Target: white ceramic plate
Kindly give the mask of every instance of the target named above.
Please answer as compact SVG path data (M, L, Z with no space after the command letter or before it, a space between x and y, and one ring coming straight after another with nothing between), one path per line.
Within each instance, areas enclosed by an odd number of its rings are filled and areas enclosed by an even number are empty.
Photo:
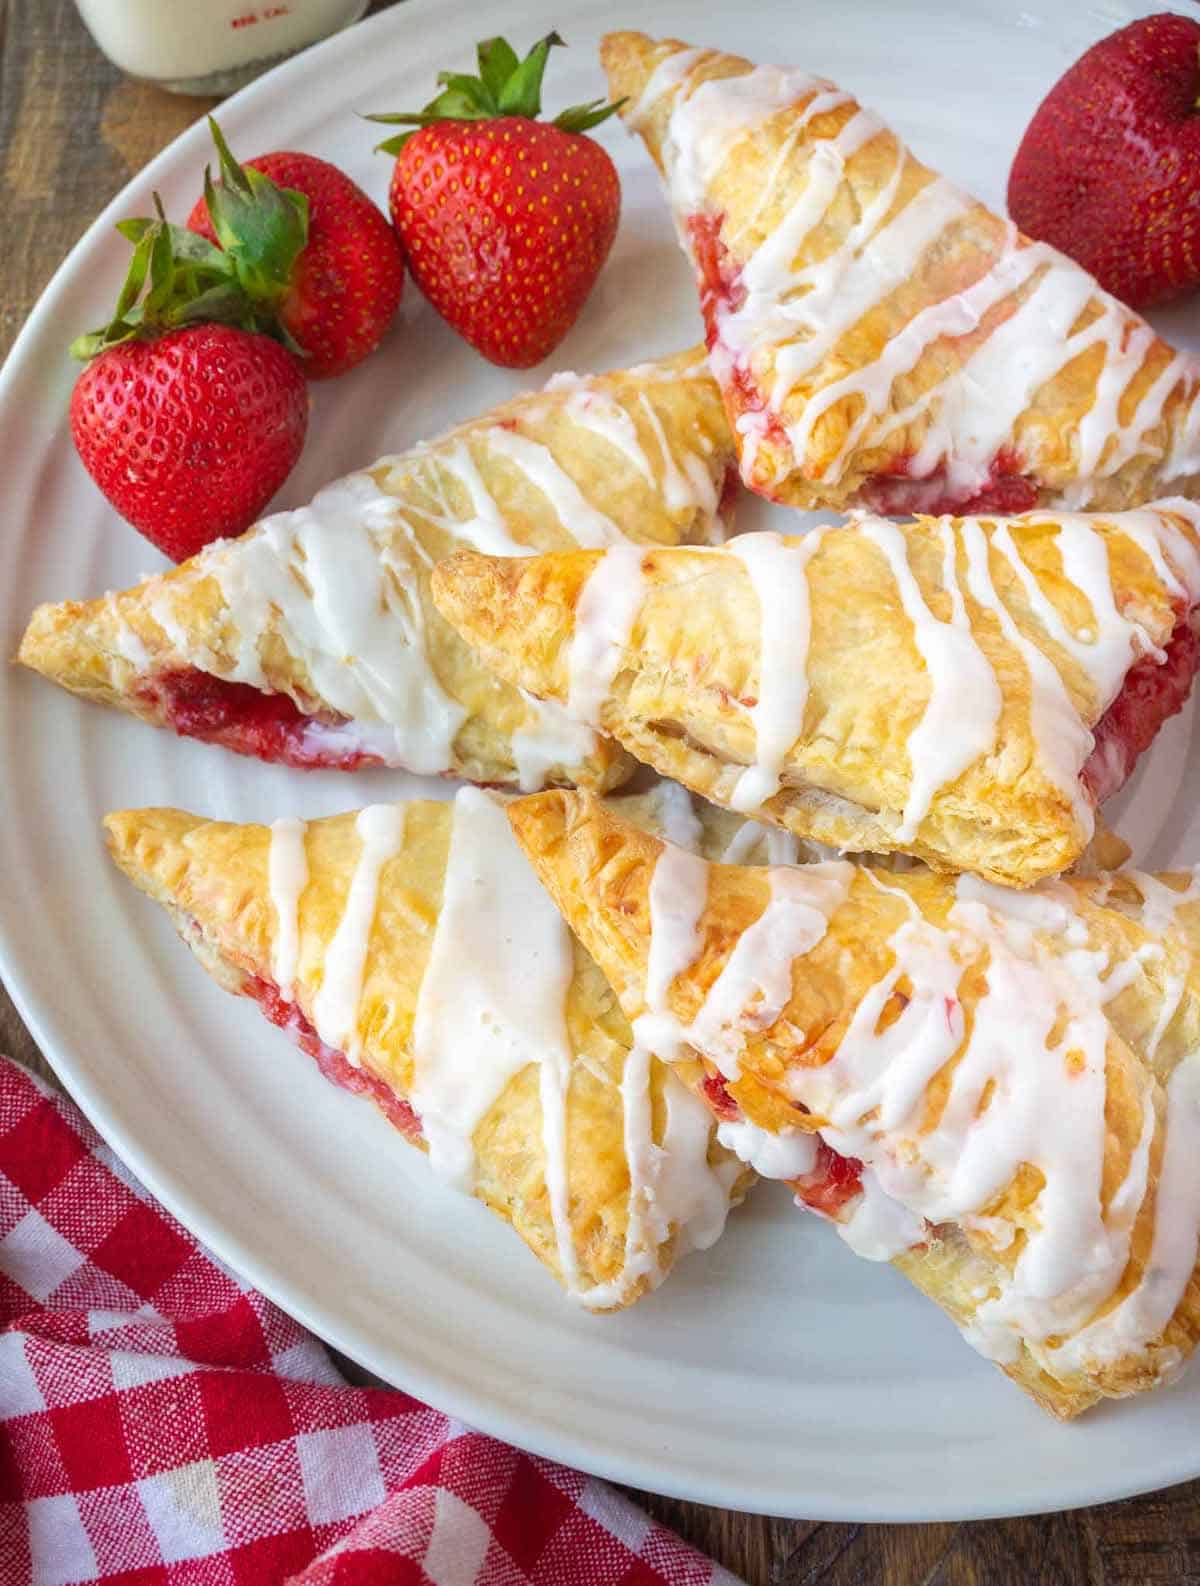
M444 1189L369 1105L337 1092L249 1005L224 995L192 963L159 911L136 895L105 859L96 823L109 808L168 803L239 821L328 813L414 789L416 780L378 772L352 778L267 767L98 711L11 667L0 674L0 737L6 759L0 827L0 966L42 1048L100 1130L160 1198L217 1252L325 1338L387 1379L501 1437L626 1482L731 1507L807 1517L914 1520L1038 1511L1108 1499L1200 1474L1200 1376L1140 1401L1097 1411L1070 1429L1054 1425L959 1340L948 1320L890 1269L862 1263L774 1186L762 1186L713 1252L688 1259L654 1298L613 1319L573 1310L534 1260L483 1208ZM602 0L509 0L504 27L523 46L556 24L572 44L552 61L550 99L557 106L602 92L594 45L605 28L626 23L829 74L893 121L921 154L998 205L1018 135L1045 89L1087 44L1138 12L1121 3L1016 10L1009 0L857 0L853 7L806 0L640 0L625 13ZM0 385L2 640L10 653L34 602L122 587L159 560L107 507L73 455L65 416L74 371L64 352L69 335L103 320L124 265L112 221L147 210L152 189L181 217L197 194L208 134L198 125L158 158L87 232L53 281L13 353ZM475 38L497 19L470 0L411 0L273 72L226 104L223 129L242 155L296 146L338 161L382 201L390 169L355 111L420 106L442 66L467 67ZM536 382L488 367L438 321L409 286L401 319L381 351L354 375L318 389L307 449L279 504L301 504L324 482ZM699 338L694 294L647 160L617 126L601 133L621 165L626 207L617 246L581 321L552 364L589 370L639 361ZM1169 725L1117 814L1146 864L1200 859L1200 821L1188 821L1200 755L1190 713ZM1174 312L1176 332L1195 307Z

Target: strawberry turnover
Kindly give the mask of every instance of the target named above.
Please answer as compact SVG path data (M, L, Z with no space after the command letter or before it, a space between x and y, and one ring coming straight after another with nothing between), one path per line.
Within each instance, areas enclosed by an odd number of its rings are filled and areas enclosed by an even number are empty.
M916 159L882 121L838 87L803 70L779 68L636 33L617 33L602 48L611 93L623 100L622 117L641 137L663 176L681 242L695 265L712 366L736 433L744 482L769 499L809 509L863 507L891 514L1017 512L1048 506L1112 511L1200 488L1200 360L1174 350L1068 257L1018 229Z

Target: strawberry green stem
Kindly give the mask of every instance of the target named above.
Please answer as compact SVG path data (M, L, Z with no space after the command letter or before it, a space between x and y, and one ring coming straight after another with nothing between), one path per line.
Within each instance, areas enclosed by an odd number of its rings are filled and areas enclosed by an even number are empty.
M541 115L542 83L551 48L564 46L564 40L554 31L537 42L522 61L505 38L496 36L477 45L478 76L442 71L437 79L443 90L419 112L377 113L363 118L381 124L407 126L410 130L377 144L377 150L397 155L416 129L443 121L471 121L513 116L536 119ZM585 132L613 114L624 101L608 104L599 99L562 111L552 124L568 132Z

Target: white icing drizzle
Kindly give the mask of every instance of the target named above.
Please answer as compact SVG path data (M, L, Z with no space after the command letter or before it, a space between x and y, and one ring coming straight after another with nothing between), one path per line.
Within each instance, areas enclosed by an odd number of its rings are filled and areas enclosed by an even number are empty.
M569 1291L577 1286L575 1247L569 1224L565 1140L566 1092L572 1057L564 1011L573 965L570 937L561 917L525 859L513 835L502 804L477 788L465 787L457 793L441 906L418 1001L413 1031L414 1073L411 1100L421 1120L433 1171L468 1192L475 1185L474 1131L510 1082L531 1061L539 1065L545 1175L561 1273Z
M1147 1062L1153 1064L1165 1035L1180 1006L1187 984L1186 976L1176 973L1169 973L1165 980L1163 994L1155 1024L1146 1043L1145 1057Z
M466 1189L473 1185L474 1153L471 1141L476 1127L515 1073L547 1051L563 1051L567 1039L564 1006L571 970L570 942L561 918L520 853L501 803L479 789L464 786L456 795L441 905L418 1000L413 1037L415 1065L412 1101L420 1115L435 1172Z
M414 587L420 565L429 561L408 523L401 503L384 493L369 474L356 474L323 489L308 507L268 517L239 540L218 542L197 557L195 576L216 578L229 613L235 664L222 675L258 688L267 687L258 648L261 636L272 627L311 679L312 689L331 711L376 732L389 762L430 774L447 770L465 710L442 690L426 651L424 613ZM162 624L164 602L160 597L151 612Z
M996 592L989 565L989 543L979 518L964 518L958 523L967 559L967 587L975 603L994 614L1004 638L1020 655L1028 671L1031 689L1030 728L1043 770L1071 804L1076 819L1090 840L1094 827L1094 811L1080 781L1080 773L1093 747L1093 736L1085 726L1052 662L1019 628Z
M566 410L576 425L597 435L614 449L621 453L637 473L650 484L655 484L654 473L646 452L639 439L636 425L627 410L618 402L577 377L570 377ZM547 389L568 388L568 380L562 375L556 375L548 384ZM643 392L641 400L650 406Z
M580 547L595 549L621 544L626 539L617 524L586 499L575 482L558 463L548 448L512 430L497 427L486 432L489 451L503 457L518 468L551 505L565 529Z
M791 996L793 961L809 952L824 935L830 915L846 897L854 868L844 861L768 870L769 899L763 913L739 938L690 1026L683 1026L665 1005L665 1000L651 1001L651 994L663 987L663 973L647 979L646 1011L634 1023L635 1036L670 1059L686 1043L694 1046L714 1062L727 1078L736 1079L740 1071L740 1048L747 1034L764 1030L774 1023ZM662 955L675 950L683 960L682 936L673 917L656 920L652 907L650 955L655 956L655 926L667 933L669 946Z
M1191 878L1183 888L1178 889L1168 886L1157 877L1132 867L1126 867L1122 873L1132 880L1141 894L1140 922L1146 931L1154 936L1162 936L1172 929L1176 912L1179 907L1194 902L1200 895L1200 865L1191 869Z
M663 778L654 789L658 820L662 836L670 843L694 852L699 852L703 836L703 828L694 806L690 792L680 784Z
M683 83L697 64L710 53L695 47L676 51L665 56L652 71L638 100L624 112L624 118L631 130L636 131L643 125L648 114L660 98Z
M814 144L808 187L778 229L785 240L768 236L742 272L748 295L740 307L719 316L719 337L737 359L749 361L765 340L780 338L770 404L780 408L794 388L821 367L842 335L888 293L908 279L914 261L966 207L965 197L941 178L930 182L886 224L905 170L906 155L896 159L891 176L835 249L813 265L792 269L809 230L824 216L844 181L846 160L857 150L859 133L877 134L885 129L872 118L864 125L861 111L834 140ZM868 419L883 409L893 378L911 366L914 331L905 342L891 347L891 359L858 393L866 402L851 434L857 439ZM849 374L812 394L811 407L788 432L794 446L803 448L821 414L854 389Z
M911 775L910 787L896 841L912 841L936 794L994 746L1003 698L992 666L974 639L955 571L957 549L951 525L944 520L940 525L943 547L943 585L952 601L950 622L938 620L929 608L908 562L906 540L898 528L882 519L862 517L858 521L860 532L883 552L898 588L903 608L913 628L913 639L928 672L930 693L923 715L908 741Z
M815 1165L817 1141L815 1135L795 1130L789 1133L771 1133L747 1120L720 1120L717 1129L718 1141L765 1179L791 1180L811 1173Z
M530 555L530 547L512 538L503 514L487 488L465 440L460 440L456 445L440 447L430 458L431 467L444 470L456 479L470 500L473 515L465 519L453 517L447 510L441 520L434 520L444 531L465 542L483 554L518 557Z
M709 1147L713 1137L712 1117L707 1106L690 1092L672 1071L666 1070L664 1077L666 1116L657 1183L651 1182L651 1198L657 1199L658 1229L675 1227L677 1254L710 1248L723 1230L730 1202L730 1192L741 1170L735 1160L709 1164ZM655 1230L656 1245L662 1245L665 1235Z
M562 706L553 700L541 700L521 689L532 719L512 733L510 740L521 792L533 792L543 787L551 770L566 774L583 765L598 751L598 738L594 730L572 718Z
M686 215L705 207L711 182L735 146L769 118L794 105L799 100L812 97L823 102L817 109L806 105L807 118L848 102L848 97L826 81L802 71L765 66L739 76L710 79L698 85L689 95L676 96L663 140L662 158L674 206ZM663 73L661 92L677 84L681 79L664 64L658 70Z
M1140 655L1150 655L1161 664L1165 657L1141 624L1122 615L1116 605L1105 539L1092 520L1078 515L1054 515L1063 575L1086 597L1092 609L1093 625L1080 635L1071 630L1022 557L1007 524L998 520L992 528L991 543L1013 567L1034 614L1051 638L1069 652L1087 674L1095 688L1097 720L1119 692L1128 669Z
M513 1078L530 1063L538 1064L544 1169L560 1271L568 1293L592 1309L619 1304L639 1281L661 1278L661 1247L674 1231L677 1253L712 1242L721 1230L737 1165L707 1162L712 1128L706 1109L677 1083L667 1082L667 1117L661 1146L654 1143L650 1084L652 1057L637 1047L626 1056L621 1089L631 1197L623 1269L609 1284L583 1287L571 1222L566 1126L571 1073L575 1058L565 1016L574 960L569 931L518 845L500 800L468 786L457 795L441 906L418 1001L413 1033L414 1079L411 1093L435 1173L468 1192L476 1185L475 1131Z
M116 592L107 591L106 600L114 629L113 642L116 652L138 672L146 670L150 664L150 655L145 645L121 613Z
M341 1052L353 1066L360 1066L362 1041L358 1029L358 1013L363 987L363 977L376 910L379 879L384 865L399 849L403 841L405 813L401 805L373 805L360 810L355 823L361 846L341 918L325 953L323 981L313 1003L313 1023L323 1043Z
M646 548L625 544L608 549L597 563L579 595L575 612L575 625L568 656L568 715L593 727L600 726L600 712L617 673L643 599L644 587L642 564Z
M1039 931L1062 938L1070 949L1086 948L1088 937L1087 928L1075 907L1075 896L1069 888L1058 880L1044 881L1036 887L1023 891L1002 887L974 875L964 874L957 877L955 883L956 898L964 902L981 904L993 912L1032 931ZM872 872L872 879L882 887L876 876Z
M721 857L723 863L739 865L747 863L749 855L765 836L769 828L758 822L747 819L734 833Z
M1170 595L1177 598L1186 596L1192 604L1200 598L1200 552L1172 519L1172 515L1182 516L1195 531L1200 531L1200 506L1179 497L1159 501L1155 508L1123 512L1116 520L1123 534L1135 543L1151 562L1155 572Z
M719 505L719 493L709 468L703 458L690 451L684 452L680 462L672 451L659 416L643 391L640 395L640 403L658 444L663 469L662 492L665 503L671 512L699 511L709 516L715 515Z
M800 862L800 840L791 832L783 828L766 825L748 818L737 830L730 839L720 860L725 864L750 864L750 855L760 844L765 851L767 864L774 866L794 865Z
M271 823L268 856L268 887L276 919L276 932L272 953L272 977L283 1001L293 1001L299 949L299 903L309 879L305 845L306 823L296 818L282 817Z
M779 827L768 827L764 830L768 864L772 866L794 865L800 862L800 842L794 833Z
M1142 1278L1114 1309L1075 1334L1052 1354L1057 1366L1080 1369L1111 1362L1141 1350L1161 1336L1187 1289L1197 1262L1200 1221L1200 1176L1195 1169L1200 1156L1200 1055L1192 1054L1177 1065L1166 1083L1165 1139L1155 1198L1156 1213L1150 1250ZM1179 1363L1178 1351L1160 1346L1156 1368L1161 1379L1172 1375Z
M1154 1347L1154 1370L1166 1375L1179 1352L1155 1346L1190 1280L1197 1259L1200 1195L1192 1169L1200 1144L1200 1058L1188 1056L1167 1081L1167 1121L1150 1257L1136 1286L1115 1308L1097 1317L1126 1274L1134 1225L1146 1200L1157 1121L1154 1082L1146 1072L1141 1098L1141 1127L1122 1180L1102 1205L1110 1029L1104 1009L1163 948L1153 941L1113 967L1106 952L1093 950L1072 889L1057 881L1019 894L964 875L944 929L925 920L904 888L863 871L878 889L904 903L904 918L890 939L893 965L860 999L834 1056L822 1066L794 1065L788 1072L788 1093L823 1122L820 1132L833 1148L864 1163L862 1192L839 1220L843 1238L871 1259L888 1259L926 1237L926 1223L956 1223L996 1253L1011 1249L1019 1225L1023 1240L1014 1265L980 1290L967 1338L991 1357L1011 1364L1025 1347L1048 1370L1068 1374ZM664 1007L666 981L661 971L647 976L647 1011L636 1027L668 1053L686 1041L733 1079L745 1037L777 1020L791 996L794 966L823 936L827 918L845 897L851 867L827 865L824 897L790 895L808 911L788 924L775 906L805 870L771 872L772 903L739 940L690 1027L683 1029ZM720 1126L719 1140L767 1176L796 1177L811 1169L811 1145L740 1122ZM660 932L662 960L687 965L696 955L690 932L681 930L673 858L651 903L651 959ZM1042 1179L1032 1217L987 1211L1027 1162ZM1167 931L1181 894L1147 879L1148 930ZM1183 978L1169 979L1146 1056L1151 1061L1184 993ZM967 1024L959 996L961 978L972 963L983 964L986 984ZM927 1088L940 1074L945 1088L939 1120L926 1125ZM900 1010L883 1030L880 1015L902 988ZM689 874L690 896L702 893L702 881Z
M776 533L746 534L730 542L727 550L745 566L760 607L760 631L758 700L750 712L756 735L756 763L742 772L728 802L743 814L757 810L778 791L787 754L802 735L809 690L807 665L811 626L807 565L820 546L825 530L815 529L797 541L786 541Z
M928 1232L924 1218L912 1212L884 1192L877 1174L865 1165L860 1176L862 1192L854 1202L845 1218L833 1223L844 1242L862 1258L874 1261L889 1261L926 1239Z
M865 431L886 413L893 386L939 340L972 336L990 310L1020 290L1022 295L989 334L948 361L944 376L871 435L873 444L919 419L927 422L926 438L908 468L913 480L943 471L946 489L968 497L988 482L992 465L1040 387L1092 346L1103 346L1105 359L1090 406L1076 422L1073 467L1080 504L1086 504L1088 481L1109 477L1140 452L1160 462L1163 478L1185 477L1200 468L1200 422L1195 395L1200 363L1191 354L1177 354L1121 423L1122 400L1156 342L1150 329L1055 249L1025 240L1007 223L986 272L975 282L918 313L873 359L849 370L831 354L848 329L919 271L920 261L946 228L963 223L976 202L938 176L891 216L907 154L901 146L889 179L833 251L811 265L799 265L809 233L823 221L845 180L846 159L883 126L858 110L835 137L799 142L798 134L815 115L849 101L832 85L806 75L763 66L746 75L709 80L673 102L661 153L680 235L690 217L713 207L713 180L738 143L770 116L792 107L782 149L765 170L753 217L726 245L744 238L778 188L803 163L806 183L771 235L740 263L738 306L719 304L712 364L720 381L767 351L774 356L775 376L766 407L782 420L796 458L803 457L818 419L835 403L852 396L859 402L841 447L821 472L822 479L838 481ZM671 55L656 69L638 111L681 82L696 61ZM1168 399L1183 385L1186 409L1166 455L1152 434L1164 421ZM762 413L745 414L743 472L748 472L765 423ZM807 381L799 414L788 412L789 397ZM1080 315L1091 308L1091 322L1075 330Z
M655 864L649 891L651 934L646 974L645 1003L651 1009L666 1009L670 985L696 961L703 944L700 923L707 897L709 868L702 857L666 841Z
M634 1046L627 1055L622 1083L625 1151L631 1177L625 1264L615 1279L585 1291L577 1297L592 1310L621 1305L640 1281L653 1290L663 1278L662 1249L675 1230L674 1256L711 1247L723 1230L738 1169L737 1161L709 1162L712 1122L707 1108L668 1069L664 1074L665 1127L661 1146L653 1140L650 1076L653 1057L641 1046Z
M956 1221L967 1227L1028 1161L1038 1167L1045 1181L1011 1278L977 1307L971 1334L997 1358L1012 1360L1023 1341L1034 1348L1053 1335L1082 1326L1117 1285L1128 1259L1130 1231L1144 1192L1154 1120L1152 1096L1147 1086L1142 1139L1105 1220L1100 1201L1105 1124L1107 1026L1101 977L1044 949L1030 926L963 899L951 911L951 933L909 918L893 936L894 966L863 998L832 1061L820 1069L791 1071L792 1096L829 1120L828 1143L874 1168L884 1192L930 1222ZM976 1003L968 1041L958 996L962 961L984 947L988 953L986 994ZM921 1128L922 1100L932 1077L957 1053L940 1119L933 1129ZM908 1002L886 1032L877 1028L882 1009L902 975L909 983Z

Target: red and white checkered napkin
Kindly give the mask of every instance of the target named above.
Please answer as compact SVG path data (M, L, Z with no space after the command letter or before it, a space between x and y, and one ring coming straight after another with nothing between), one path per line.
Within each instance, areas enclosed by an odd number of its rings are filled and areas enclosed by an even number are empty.
M94 1581L132 1586L482 1586L737 1586L732 1577L653 1522L601 1482L498 1443L393 1390L348 1387L319 1342L215 1260L135 1182L73 1107L7 1059L0 1059L0 1581L3 1586L65 1586Z

